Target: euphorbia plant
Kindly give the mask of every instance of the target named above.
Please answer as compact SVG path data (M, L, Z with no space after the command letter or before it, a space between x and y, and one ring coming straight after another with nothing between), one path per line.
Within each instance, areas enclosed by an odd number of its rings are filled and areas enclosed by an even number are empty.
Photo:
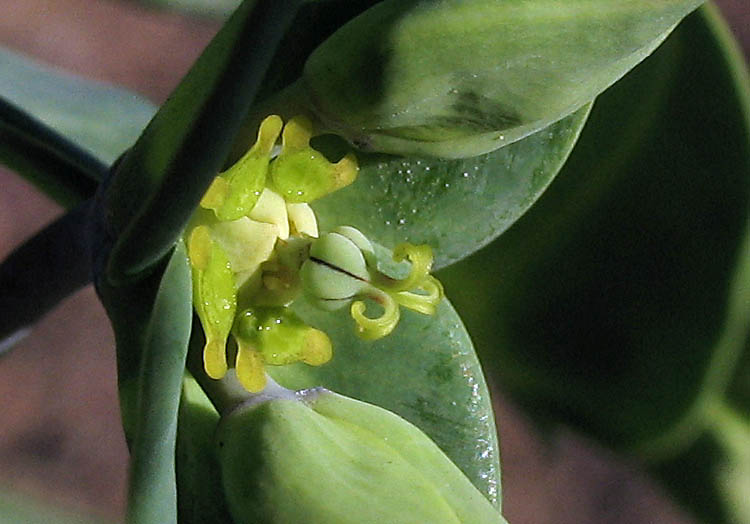
M3 103L3 160L73 210L17 251L2 266L3 303L16 314L5 316L0 334L10 338L63 296L93 278L115 330L123 423L131 452L128 517L131 522L503 522L496 436L486 386L468 335L431 271L466 257L497 237L529 208L558 172L583 128L592 100L654 50L682 18L702 3L696 0L570 2L475 0L348 2L303 1L243 2L134 144L120 143L122 154L109 168L34 119L20 104ZM40 292L39 283L48 277L49 260L54 260L56 284Z

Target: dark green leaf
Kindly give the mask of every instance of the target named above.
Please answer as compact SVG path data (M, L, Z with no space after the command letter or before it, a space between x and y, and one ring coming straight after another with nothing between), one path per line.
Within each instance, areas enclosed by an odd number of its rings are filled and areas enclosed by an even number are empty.
M138 406L135 422L135 434L132 440L129 485L128 522L135 524L168 523L177 522L177 511L175 469L175 450L178 410L192 321L192 290L190 269L184 244L179 241L165 269L156 296L144 340L138 385Z
M502 233L530 207L556 175L573 147L588 114L588 106L576 113L527 138L488 154L468 159L450 160L358 154L361 169L357 181L350 186L314 203L323 231L344 224L353 225L382 244L393 248L398 242L427 243L434 249L438 268L469 255Z
M0 319L0 355L18 340L17 335L27 329L62 300L91 281L91 257L89 241L89 230L90 202L86 202L56 220L16 249L0 265L0 310L5 312Z
M324 312L303 303L295 303L295 310L310 324L325 331L331 338L334 346L333 361L319 367L312 367L301 364L268 369L283 386L295 389L323 386L339 393L383 407L400 415L419 427L454 461L488 499L499 506L501 496L498 445L491 404L485 381L470 340L458 316L448 302L444 300L434 317L403 311L400 323L391 335L372 343L365 343L355 335L354 324L346 309L334 313Z
M750 331L750 111L748 79L743 63L714 11L706 10L689 18L650 59L597 100L588 124L565 168L533 209L491 246L441 274L449 294L463 316L490 373L542 423L571 423L609 443L655 461L679 454L697 438L707 423L703 414L708 399L722 396L732 376L748 376L736 370ZM684 499L706 515L698 496L685 492ZM669 477L675 491L689 482L678 473ZM693 485L697 489L713 481L705 476ZM746 402L734 408L746 414L750 406ZM742 395L735 387L734 403Z
M107 167L52 130L8 102L0 98L0 162L27 179L64 207L71 207L93 196L101 179L106 175Z

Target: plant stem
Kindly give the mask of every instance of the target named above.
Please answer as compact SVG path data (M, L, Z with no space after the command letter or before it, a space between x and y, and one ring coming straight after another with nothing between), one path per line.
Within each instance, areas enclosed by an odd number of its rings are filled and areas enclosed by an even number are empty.
M89 234L88 229L91 201L86 201L56 220L12 252L0 266L0 311L4 312L0 319L0 353L10 348L30 326L62 300L90 282L92 277Z

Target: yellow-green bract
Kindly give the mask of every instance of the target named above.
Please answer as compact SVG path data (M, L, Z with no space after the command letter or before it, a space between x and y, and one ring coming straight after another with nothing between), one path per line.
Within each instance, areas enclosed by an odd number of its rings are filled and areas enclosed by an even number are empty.
M468 157L495 150L539 130L582 107L651 53L683 17L700 5L703 0L384 0L338 30L310 56L298 86L323 124L365 150L409 155L420 154L451 158Z
M232 516L237 523L310 524L361 524L365 523L412 524L504 524L505 520L464 475L425 434L405 420L386 410L321 389L299 392L296 399L276 399L242 405L225 416L218 429L217 443L225 495Z

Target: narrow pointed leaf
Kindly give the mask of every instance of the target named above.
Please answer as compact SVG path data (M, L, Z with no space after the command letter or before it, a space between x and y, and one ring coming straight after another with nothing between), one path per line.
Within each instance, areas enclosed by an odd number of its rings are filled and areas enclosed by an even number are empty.
M128 522L132 524L148 524L156 522L177 523L175 455L178 410L192 320L192 291L190 269L184 244L179 241L163 274L148 324L142 356L138 386L138 409L135 425L135 434L132 442L128 502Z
M101 179L106 175L107 167L87 153L23 111L5 100L0 99L0 162L31 182L51 198L64 207L71 207L93 196Z
M7 312L0 319L0 354L12 347L13 343L18 341L16 335L30 329L33 324L62 300L89 283L92 277L89 229L90 202L85 202L56 220L13 251L0 265L0 310Z

